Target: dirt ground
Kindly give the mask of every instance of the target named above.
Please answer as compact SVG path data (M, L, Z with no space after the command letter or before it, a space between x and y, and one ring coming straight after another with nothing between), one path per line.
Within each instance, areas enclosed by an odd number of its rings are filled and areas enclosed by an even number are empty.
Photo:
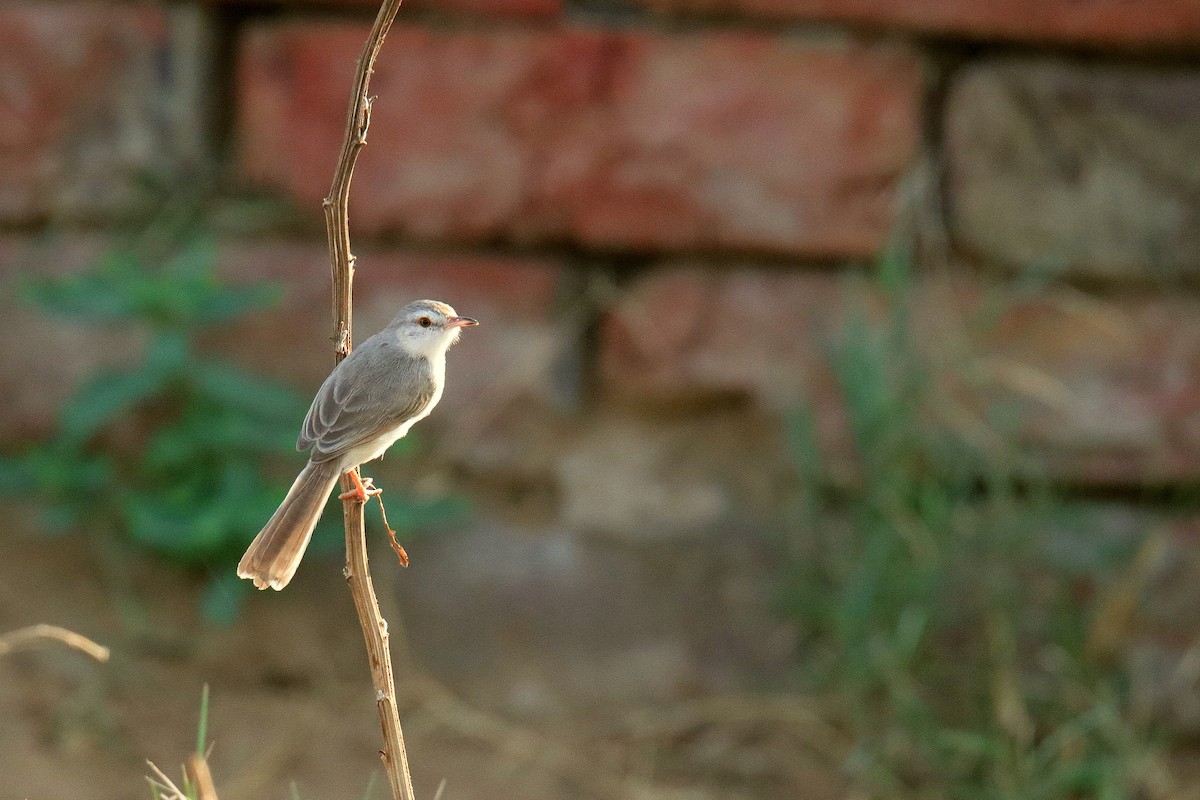
M211 761L222 800L261 798L385 798L390 794L378 765L379 727L356 619L336 558L309 563L289 590L248 603L238 624L228 627L207 626L196 614L200 580L171 567L140 560L128 566L129 584L143 603L148 629L132 635L118 613L120 594L95 566L96 550L79 538L52 539L16 531L0 534L0 632L39 622L60 624L112 647L112 661L102 666L51 642L0 661L0 798L117 800L148 797L146 758L173 776L194 742L201 685L211 686ZM688 697L629 703L590 701L515 714L489 703L487 691L473 693L452 675L439 674L438 655L423 653L405 633L405 615L395 593L381 592L392 628L401 715L418 798L432 798L443 780L447 800L594 798L832 798L844 795L837 771L845 745L809 700L786 694L694 691Z

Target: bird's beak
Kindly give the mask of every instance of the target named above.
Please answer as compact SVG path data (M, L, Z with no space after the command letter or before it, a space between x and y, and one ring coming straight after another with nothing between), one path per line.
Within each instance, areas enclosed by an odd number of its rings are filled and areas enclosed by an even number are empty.
M447 321L445 327L450 328L458 327L459 328L475 326L479 324L475 319L467 317L450 317Z

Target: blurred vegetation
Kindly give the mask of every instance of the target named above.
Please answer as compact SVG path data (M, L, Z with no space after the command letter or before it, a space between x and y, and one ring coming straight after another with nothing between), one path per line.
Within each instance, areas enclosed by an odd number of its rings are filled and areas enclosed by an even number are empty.
M1103 537L1095 524L1103 510L1063 498L1013 455L1014 448L981 446L977 437L958 435L949 420L943 375L965 365L930 363L928 342L921 342L908 315L914 284L907 258L893 254L882 261L874 287L885 308L853 314L829 355L845 404L859 460L857 484L834 492L818 453L812 415L796 413L789 431L803 495L795 506L795 534L783 602L802 632L800 650L807 682L840 698L856 747L845 767L855 785L869 797L1025 800L1164 796L1163 737L1131 701L1130 677L1116 665L1122 630L1112 610L1137 599L1137 549L1153 548L1152 537ZM1010 446L1001 414L984 421Z
M309 400L294 389L253 374L198 349L198 337L205 329L277 303L281 292L269 284L230 286L217 275L216 247L210 238L190 232L149 248L133 246L110 251L89 268L64 278L30 281L22 288L25 299L68 324L116 325L145 334L146 343L139 361L128 368L97 371L59 410L56 435L0 463L0 494L37 497L43 527L50 532L75 532L102 537L112 578L121 574L121 557L110 549L130 544L207 573L209 579L201 607L211 621L232 621L249 584L236 578L234 567L242 552L286 494L292 469L300 466L294 443ZM399 529L456 510L455 502L423 507L393 496L390 516ZM138 614L119 578L113 590L122 597L127 623ZM321 528L338 528L339 515L326 515Z

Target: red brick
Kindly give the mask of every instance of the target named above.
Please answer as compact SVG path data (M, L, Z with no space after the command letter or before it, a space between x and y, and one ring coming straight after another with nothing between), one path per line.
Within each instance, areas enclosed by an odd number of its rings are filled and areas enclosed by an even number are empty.
M397 18L403 20L410 11L432 11L508 17L533 17L557 15L563 11L563 0L404 0ZM270 5L285 9L301 9L314 7L329 8L361 9L365 16L373 17L381 5L381 0L265 0ZM252 4L258 6L264 5L264 0L208 0L209 2L234 6Z
M480 319L480 328L467 331L452 352L448 373L450 382L437 423L450 428L466 415L481 425L480 408L502 413L504 404L517 399L545 399L551 392L551 363L564 345L564 335L552 309L561 269L555 260L426 254L356 249L359 267L355 276L354 338L359 341L383 328L404 303L423 297L445 300L461 313ZM230 354L249 367L294 384L306 393L315 391L332 366L330 283L327 254L323 243L268 242L248 244L230 242L221 247L221 272L238 281L271 280L284 290L283 302L209 337L209 347Z
M136 195L135 179L153 166L163 150L157 118L162 114L158 58L168 35L165 14L154 8L83 4L47 4L9 5L0 9L0 167L0 219L24 222L63 212L91 214L112 212L128 205Z
M1010 441L1032 455L1031 467L1071 481L1117 485L1195 480L1200 472L1200 297L1135 295L1108 302L1089 299L1069 290L1051 290L1032 300L963 278L953 282L925 281L913 293L915 327L942 423L977 442L986 425L964 426L963 420L979 414L979 409L1001 402L1017 412L1016 426L992 442ZM877 315L883 308L876 291L829 273L792 274L751 269L720 271L685 265L656 272L635 284L611 309L601 329L601 383L610 394L661 404L704 393L749 395L779 410L810 403L816 415L818 438L836 474L844 477L855 459L843 401L831 376L827 360L856 307ZM985 322L1000 308L998 322Z
M965 36L969 38L1123 45L1178 45L1200 41L1200 6L1193 0L998 0L941 0L932 3L927 0L640 0L643 5L665 13L731 14L793 20L827 21L874 28L890 28L939 35Z
M841 280L832 274L814 272L792 273L754 269L715 270L696 264L679 264L655 272L635 284L606 314L600 327L599 383L605 394L628 404L656 406L704 405L707 398L750 397L778 411L795 409L803 402L813 403L818 440L839 479L850 474L848 430L837 389L823 351L834 338L845 303Z
M532 17L557 15L563 11L562 0L414 0L406 1L406 7L410 10L432 10L496 16ZM357 0L347 0L354 3Z
M437 31L411 26L395 27L381 56L372 92L378 96L368 141L356 173L351 223L364 232L395 232L433 240L571 241L611 248L735 248L807 254L868 254L878 247L891 223L895 180L911 159L917 136L918 68L914 59L899 49L815 44L759 33L717 33L671 36L646 31L559 30ZM240 167L249 184L285 191L316 220L338 150L353 60L365 33L360 25L262 23L250 29L241 52L239 121Z

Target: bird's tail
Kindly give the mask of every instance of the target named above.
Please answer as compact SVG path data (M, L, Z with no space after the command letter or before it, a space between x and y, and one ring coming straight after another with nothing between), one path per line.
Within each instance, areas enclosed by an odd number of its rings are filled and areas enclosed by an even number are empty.
M314 463L310 461L297 478L280 506L251 544L239 563L237 573L240 578L250 579L258 589L283 589L291 580L303 556L330 492L339 478L336 462Z

